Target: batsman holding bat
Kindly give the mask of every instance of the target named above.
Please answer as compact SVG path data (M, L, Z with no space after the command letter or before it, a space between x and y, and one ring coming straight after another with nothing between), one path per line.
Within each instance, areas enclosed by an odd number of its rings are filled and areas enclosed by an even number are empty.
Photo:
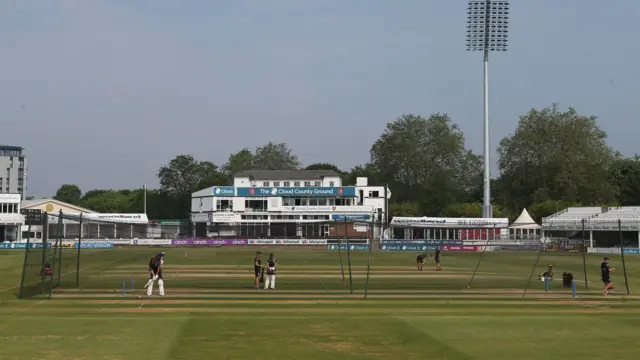
M276 272L277 262L275 258L273 253L271 253L268 259L267 264L267 276L264 289L267 290L269 289L274 290L275 288Z
M162 252L155 256L150 259L149 266L149 270L150 276L149 280L145 286L147 290L147 296L152 296L155 281L158 281L158 288L160 296L164 296L164 286L162 274L162 266L164 262L164 253Z

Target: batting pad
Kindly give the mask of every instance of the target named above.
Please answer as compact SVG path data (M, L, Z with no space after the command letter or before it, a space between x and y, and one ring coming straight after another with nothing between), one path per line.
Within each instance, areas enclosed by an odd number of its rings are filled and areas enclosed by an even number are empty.
M158 282L159 294L160 296L164 296L165 295L164 288L164 284L163 279L159 279Z

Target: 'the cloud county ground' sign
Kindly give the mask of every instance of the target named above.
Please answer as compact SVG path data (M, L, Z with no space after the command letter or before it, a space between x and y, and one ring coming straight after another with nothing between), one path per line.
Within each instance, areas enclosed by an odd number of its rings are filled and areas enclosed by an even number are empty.
M238 197L294 197L298 196L305 197L352 197L356 196L355 187L241 187L236 189Z

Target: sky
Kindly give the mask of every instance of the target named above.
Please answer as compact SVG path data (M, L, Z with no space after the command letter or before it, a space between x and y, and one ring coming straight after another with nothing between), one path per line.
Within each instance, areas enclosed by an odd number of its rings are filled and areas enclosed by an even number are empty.
M345 169L368 162L370 147L389 123L403 114L448 113L466 134L467 147L482 152L482 53L465 51L466 0L66 0L2 0L0 10L0 144L25 147L29 162L28 195L51 196L62 183L77 184L83 190L158 187L157 170L178 154L187 154L222 165L232 153L245 147L254 148L269 142L286 142L305 164L327 161ZM627 156L639 151L637 144L640 124L637 120L640 91L640 44L634 24L640 11L640 0L562 0L511 1L510 47L508 52L490 54L490 107L492 163L499 140L515 130L520 114L556 103L564 109L572 105L582 115L597 115L602 128L609 134L609 144Z

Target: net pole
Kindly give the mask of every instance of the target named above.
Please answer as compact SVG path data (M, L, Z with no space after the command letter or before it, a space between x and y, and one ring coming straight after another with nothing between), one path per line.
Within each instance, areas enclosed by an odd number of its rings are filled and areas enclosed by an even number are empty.
M57 245L58 260L57 279L57 287L59 287L61 281L60 276L61 278L62 256L62 249L63 227L63 213L61 209L59 212L59 216L57 230L57 237L56 241Z
M352 271L350 255L350 244L348 232L347 217L346 219L346 215L344 220L345 226L345 233L347 248L347 257L349 276L349 283L350 293L353 294L353 290Z
M368 241L369 242L368 247L367 274L366 272L365 288L364 299L367 299L370 274L371 263L373 239L375 231L375 218L373 215L370 223Z
M42 271L44 269L46 262L47 243L48 235L48 213L46 212L42 214L42 248L42 264L40 272L43 274ZM41 285L42 295L45 296L45 286L44 288L45 282L46 274L41 276Z
M24 297L25 276L27 271L28 264L28 260L29 248L31 244L30 240L31 236L30 237L31 231L31 221L29 221L29 223L27 227L27 239L25 251L23 267L23 271L21 277L21 282L20 289L18 294L18 298L23 299ZM29 214L25 217L28 218L30 217Z
M484 247L477 264L470 280L468 285L468 289L470 288L472 283L474 279L485 254L490 241L490 236L487 235L487 239L485 243ZM494 234L495 234L495 225L496 227L495 223L492 229Z
M582 251L583 269L584 275L585 289L588 290L588 280L587 273L586 256L587 248L585 244L585 219L582 219Z
M76 288L80 287L79 286L80 268L80 262L82 238L83 226L83 215L84 214L80 213L79 222L78 246L77 250L76 271Z
M624 247L622 231L622 222L619 218L618 222L618 226L620 242L621 255L621 259L623 268L624 280L625 278L626 294L630 296L630 291L628 281L628 277L625 259L624 254Z
M522 295L521 299L522 301L525 297L528 290L534 273L542 253L544 251L546 243L547 238L545 238L538 252L537 256L530 274L529 278Z
M52 291L54 287L54 284L56 276L53 266L57 265L56 264L57 258L57 252L60 247L58 235L58 230L60 226L60 219L58 216L58 223L56 227L55 242L51 244L53 257L52 258L50 264L51 273L50 277L48 290L49 290L48 294L48 298L51 299L52 295ZM47 245L49 244L45 244L45 246ZM55 247L53 246L58 245Z
M338 250L339 257L340 261L341 272L343 287L345 288L347 287L346 282L343 260L341 254L341 242L339 232L339 225L337 225L336 228L337 232Z

